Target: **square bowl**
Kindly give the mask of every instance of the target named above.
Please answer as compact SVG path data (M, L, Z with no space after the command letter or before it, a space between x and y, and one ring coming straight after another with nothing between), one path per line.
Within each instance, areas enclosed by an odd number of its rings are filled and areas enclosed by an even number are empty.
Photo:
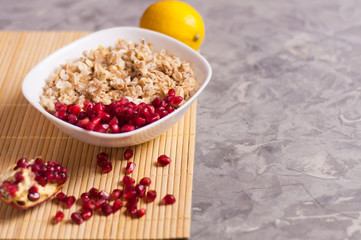
M186 112L190 107L194 101L204 89L210 80L212 72L210 65L200 54L181 42L163 34L156 32L135 27L116 27L95 32L77 40L58 50L47 57L39 63L28 73L23 82L22 87L22 93L29 102L63 132L72 137L90 144L109 147L122 147L136 145L150 140L160 135L177 122ZM40 104L40 97L43 92L43 88L50 74L54 72L60 65L72 60L81 57L84 50L96 49L99 45L108 46L113 46L119 38L138 43L142 37L153 46L153 51L158 51L165 49L167 53L178 57L183 60L187 61L191 64L197 84L197 90L195 94L179 108L170 114L155 122L130 132L113 134L88 131L68 123L57 118L45 110Z

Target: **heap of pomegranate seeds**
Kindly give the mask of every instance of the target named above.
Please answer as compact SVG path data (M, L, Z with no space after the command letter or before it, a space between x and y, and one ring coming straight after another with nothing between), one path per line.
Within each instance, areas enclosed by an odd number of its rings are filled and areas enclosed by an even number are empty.
M175 89L170 89L164 99L155 98L150 105L143 102L137 105L125 98L107 105L100 103L96 103L89 101L84 101L83 108L74 104L67 106L64 104L59 102L55 103L55 111L54 116L69 123L90 131L94 131L104 133L120 133L132 131L154 122L166 116L178 108L183 100L183 98L179 96L175 96Z
M20 158L14 166L10 168L4 176L6 176L3 182L0 182L0 199L13 206L20 209L26 209L35 206L48 199L60 189L67 179L67 169L58 163L49 161L47 162L40 158L29 160L25 158Z

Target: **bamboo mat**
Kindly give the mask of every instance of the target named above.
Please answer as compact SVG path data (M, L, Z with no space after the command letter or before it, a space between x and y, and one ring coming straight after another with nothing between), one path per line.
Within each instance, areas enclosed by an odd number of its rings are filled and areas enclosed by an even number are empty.
M125 215L125 209L107 217L96 214L89 220L79 226L74 224L69 220L71 213L80 209L79 205L74 204L69 210L50 200L35 208L24 211L18 211L0 202L0 239L139 239L188 238L190 233L190 222L195 138L196 102L182 119L164 134L154 140L132 147L134 151L134 156L131 160L135 161L137 167L132 174L136 180L146 176L150 177L152 181L150 188L157 190L157 200L147 205L142 200L140 206L148 211L141 219L133 219ZM78 198L81 193L94 187L108 191L120 187L119 183L124 171L127 161L122 158L125 148L107 148L86 144L70 137L62 133L25 100L21 92L22 81L29 70L33 67L42 59L57 49L87 34L82 32L0 32L0 171L4 172L8 167L22 157L29 157L42 156L47 160L62 162L68 169L70 176L62 191ZM114 169L108 174L101 174L99 169L96 165L96 154L102 151L107 152L110 156ZM171 164L164 168L156 166L156 158L162 154L166 154L173 160ZM177 200L175 204L170 206L159 206L159 200L168 193L173 194ZM58 210L64 211L65 215L64 221L56 225L51 223L52 218Z

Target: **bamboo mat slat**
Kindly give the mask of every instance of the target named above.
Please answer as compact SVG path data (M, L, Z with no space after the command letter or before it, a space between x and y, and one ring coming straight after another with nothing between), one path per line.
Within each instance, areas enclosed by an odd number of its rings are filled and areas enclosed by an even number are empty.
M140 208L146 208L147 214L139 219L133 219L126 215L124 209L108 217L96 214L89 220L79 226L72 223L69 214L80 209L80 205L74 204L69 210L51 200L35 208L24 211L14 209L0 202L0 239L153 239L188 238L190 233L192 186L196 126L196 103L194 103L188 112L175 125L160 136L146 143L131 147L134 151L134 157L128 161L134 161L137 167L131 176L138 180L145 176L151 177L152 181L150 188L157 190L157 199L151 204L140 201ZM42 156L47 160L57 161L68 167L69 178L63 189L65 193L79 197L81 193L87 191L92 187L105 190L109 192L113 189L118 188L122 189L119 183L124 175L124 169L127 163L123 158L123 153L126 148L107 148L86 144L70 137L62 133L25 100L21 92L21 84L26 75L40 60L61 47L87 34L86 32L10 32L0 31L0 166L0 172L4 172L8 167L22 157L32 158L38 156ZM101 174L96 165L96 154L102 151L107 152L110 156L114 169L108 174ZM168 193L173 194L177 200L175 204L170 206L159 206L160 199ZM160 154L165 154L171 157L172 163L166 167L157 167L156 160ZM64 211L65 215L64 221L56 225L52 224L52 219L58 210Z

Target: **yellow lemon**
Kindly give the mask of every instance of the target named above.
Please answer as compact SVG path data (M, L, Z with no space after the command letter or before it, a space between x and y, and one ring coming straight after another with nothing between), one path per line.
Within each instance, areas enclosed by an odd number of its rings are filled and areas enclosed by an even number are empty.
M186 44L196 50L200 47L204 37L204 24L202 19L198 12L193 8L184 2L178 1L166 0L168 1L161 1L153 4L149 6L143 14L140 20L140 27L152 30L157 31L170 36Z

